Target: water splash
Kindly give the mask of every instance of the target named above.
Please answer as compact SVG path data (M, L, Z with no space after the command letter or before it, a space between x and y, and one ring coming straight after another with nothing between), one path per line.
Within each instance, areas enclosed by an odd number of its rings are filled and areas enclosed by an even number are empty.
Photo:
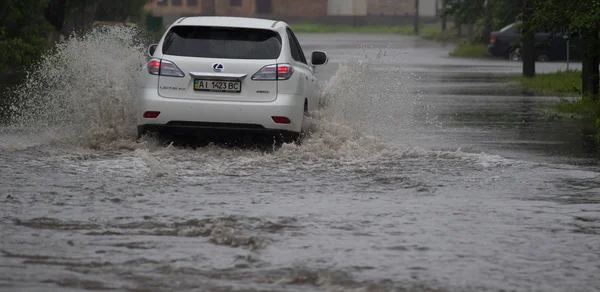
M103 151L116 149L128 151L139 149L156 151L156 141L135 142L135 98L138 88L139 73L146 61L144 45L138 38L139 32L134 26L112 26L103 28L97 28L81 36L76 35L58 44L54 50L45 55L28 74L23 84L12 92L12 127L44 141L35 144L56 145ZM377 137L381 130L396 128L410 128L418 112L422 96L414 87L415 77L401 66L402 56L389 54L390 47L380 50L366 49L342 64L325 86L318 110L307 123L311 133L302 145L285 145L275 155L279 156L352 159L378 156L392 150L388 144Z
M309 122L310 136L304 141L303 145L297 148L292 145L286 145L280 150L290 156L290 151L296 151L308 153L317 153L320 157L355 158L373 158L382 155L388 155L393 149L392 145L381 138L383 132L393 129L401 128L405 129L410 128L415 121L415 116L421 114L422 94L412 86L416 83L416 77L407 71L401 64L403 56L389 54L390 46L384 49L372 50L363 48L362 52L354 56L339 66L338 70L324 86L318 111L312 114L312 118Z
M422 94L417 90L411 87L416 81L415 75L407 71L401 63L404 55L395 55L387 52L392 49L389 45L386 49L371 50L364 48L361 53L351 58L340 66L336 73L325 86L321 103L322 116L323 120L340 122L357 127L366 132L372 133L383 128L407 125L414 120L413 116L422 98Z
M66 41L57 44L56 48L45 55L28 73L23 83L11 92L11 127L25 129L32 134L45 134L50 137L51 142L93 148L101 148L120 140L132 140L135 136L135 98L138 87L138 77L145 60L143 43L136 37L140 34L134 26L114 26L97 28L83 35L74 35Z

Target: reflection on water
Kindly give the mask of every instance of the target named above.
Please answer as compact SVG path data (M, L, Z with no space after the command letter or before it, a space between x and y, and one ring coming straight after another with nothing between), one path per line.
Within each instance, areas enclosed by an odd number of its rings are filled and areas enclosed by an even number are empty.
M533 161L548 161L579 164L598 165L598 150L595 135L594 123L587 120L563 117L555 113L550 107L561 99L561 97L538 94L519 88L518 84L509 81L506 74L491 73L451 72L436 72L430 76L421 75L419 86L426 96L428 102L445 130L444 136L454 137L456 147L468 148L474 151L491 151L508 157Z

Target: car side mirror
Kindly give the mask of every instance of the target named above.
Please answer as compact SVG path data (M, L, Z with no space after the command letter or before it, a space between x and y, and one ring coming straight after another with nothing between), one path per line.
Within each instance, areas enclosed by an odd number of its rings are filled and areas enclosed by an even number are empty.
M312 54L311 59L311 63L313 66L324 65L328 63L328 57L326 53L324 52L318 51L314 51Z
M149 57L153 57L155 50L156 52L157 44L153 44L149 46L148 49L147 54L148 52Z

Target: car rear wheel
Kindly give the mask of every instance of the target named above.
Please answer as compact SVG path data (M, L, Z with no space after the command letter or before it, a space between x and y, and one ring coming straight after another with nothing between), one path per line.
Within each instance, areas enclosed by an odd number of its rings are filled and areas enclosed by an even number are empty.
M538 55L537 60L537 61L542 62L547 62L551 61L551 60L548 55L544 54L546 53L542 53Z
M521 49L518 47L511 50L511 52L509 54L508 59L513 61L517 61L521 60Z
M308 130L305 124L310 115L308 104L308 100L305 100L301 124L301 132L291 132L282 134L276 143L280 146L284 143L294 143L297 145L301 145L302 141L308 134Z
M140 140L143 137L148 135L148 132L146 128L147 127L139 126L137 128L137 136L136 140Z
M297 144L300 144L304 138L308 136L309 132L309 126L307 122L310 118L310 113L308 104L308 100L305 100L303 112L303 117L300 135L299 135L298 139Z

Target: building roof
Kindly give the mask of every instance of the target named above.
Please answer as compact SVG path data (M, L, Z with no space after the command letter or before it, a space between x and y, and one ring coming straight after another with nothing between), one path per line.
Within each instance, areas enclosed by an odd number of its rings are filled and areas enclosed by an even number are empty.
M188 17L182 18L176 21L174 25L186 25L209 26L232 27L254 28L269 29L273 29L276 27L275 24L280 21L273 20L254 18L240 17L218 16L196 16L192 17Z

